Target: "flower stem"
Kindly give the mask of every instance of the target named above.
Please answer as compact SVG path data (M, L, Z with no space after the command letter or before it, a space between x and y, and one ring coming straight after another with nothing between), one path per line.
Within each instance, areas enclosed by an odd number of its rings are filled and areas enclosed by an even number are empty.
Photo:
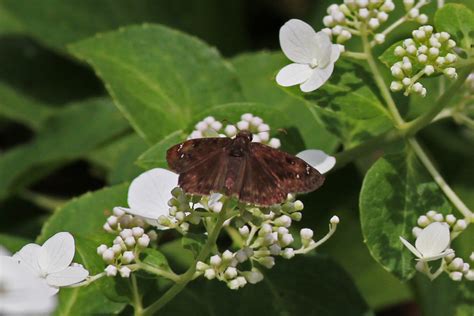
M422 128L431 122L449 103L453 97L457 95L457 93L460 88L464 83L469 74L474 70L474 65L469 65L471 66L463 68L459 75L457 80L443 93L432 108L428 112L412 121L403 124L401 127L405 134L410 136L414 135Z
M132 298L134 310L134 315L137 316L141 316L143 312L143 308L140 294L139 292L136 278L134 274L132 274L131 277L131 284Z
M474 217L472 212L462 201L451 188L444 179L432 163L429 158L419 144L415 138L410 138L407 140L420 160L449 200L463 215L466 219L468 223L474 220Z
M214 246L217 240L219 234L222 228L223 224L227 219L226 205L224 205L223 210L220 212L216 222L209 236L207 241L201 250L193 263L189 268L184 274L180 275L175 284L159 299L143 310L143 315L146 316L153 315L170 301L184 289L188 283L192 280L196 270L196 264L198 261L202 261L206 259L209 254Z
M381 94L385 101L397 127L403 124L404 122L398 110L389 90L380 72L372 53L371 46L368 37L367 26L363 24L361 31L361 36L363 47L364 52L366 55L369 66L374 76L375 82L379 89Z
M98 274L93 276L89 276L86 280L78 283L67 286L67 288L74 288L79 287L86 286L101 278L105 276L107 274L104 272Z
M180 277L176 274L174 272L161 269L158 268L154 266L152 266L142 262L137 262L138 268L146 271L153 274L164 277L173 281L176 282L178 281Z
M367 59L367 55L365 53L357 52L346 51L342 53L342 56L351 58L359 60L365 60Z

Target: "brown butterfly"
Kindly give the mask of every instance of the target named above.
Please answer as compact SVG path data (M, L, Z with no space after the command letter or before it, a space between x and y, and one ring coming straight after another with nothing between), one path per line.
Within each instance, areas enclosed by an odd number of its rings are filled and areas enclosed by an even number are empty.
M208 195L212 192L219 192L229 196L235 196L241 201L261 206L268 206L285 201L288 193L302 193L314 191L324 183L324 177L317 170L298 157L259 143L252 142L252 134L247 131L240 131L234 139L224 137L192 139L176 145L167 150L167 161L170 169L179 174L179 185L186 193L201 195Z

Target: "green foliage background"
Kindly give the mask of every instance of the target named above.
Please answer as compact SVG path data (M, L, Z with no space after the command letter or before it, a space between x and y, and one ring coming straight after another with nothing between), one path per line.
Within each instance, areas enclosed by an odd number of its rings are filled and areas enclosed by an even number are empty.
M105 265L95 253L96 245L111 239L101 228L111 207L125 204L128 182L148 167L165 167L164 153L169 146L182 140L196 122L208 115L231 122L247 111L260 116L274 128L285 128L288 135L279 135L285 150L292 153L308 148L319 148L331 154L352 148L388 131L392 120L365 65L340 59L331 80L316 92L304 97L297 89L282 89L273 81L277 71L288 62L278 48L278 29L288 18L299 17L311 22L316 29L321 28L321 19L330 1L296 1L292 2L196 0L167 1L163 0L41 0L0 0L0 244L14 252L27 242L42 242L58 231L70 231L76 238L78 260L94 273L100 272ZM336 213L342 220L337 233L316 255L279 262L262 283L233 293L215 281L196 281L162 311L164 315L199 314L369 315L376 312L384 313L394 306L399 314L414 308L406 303L417 301L417 308L427 315L472 315L474 292L472 284L455 284L443 277L432 283L415 274L413 258L398 241L398 235L409 236L418 215L432 208L446 213L454 210L407 145L400 141L375 152L366 152L329 175L325 187L303 198L305 209L302 224L322 235L329 216ZM472 136L450 122L439 122L422 131L420 137L448 181L470 208L474 208L474 141ZM127 281L106 279L86 288L61 290L58 315L131 314ZM148 253L150 263L182 269L189 264L192 252L181 249L175 235L168 234L157 252ZM438 27L450 31L469 48L474 31L474 19L445 11L436 22ZM140 284L145 294L145 302L152 303L168 288L169 283L144 277ZM398 96L403 102L402 114L411 119L429 109L433 102ZM472 229L457 242L463 256L472 250ZM405 26L395 31L394 41L405 38L411 28ZM425 11L433 13L436 7L433 2ZM473 9L473 1L459 1Z

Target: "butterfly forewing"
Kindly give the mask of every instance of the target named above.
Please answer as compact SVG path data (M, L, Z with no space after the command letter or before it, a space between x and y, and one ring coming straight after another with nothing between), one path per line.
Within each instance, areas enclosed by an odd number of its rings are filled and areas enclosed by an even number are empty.
M193 168L209 159L213 158L215 155L222 154L230 145L232 141L230 138L220 138L204 138L188 140L182 143L175 145L167 150L167 161L171 170L177 173L185 172Z
M299 158L284 152L259 143L250 143L250 159L258 161L262 167L266 172L270 173L277 179L278 187L283 189L288 193L302 193L314 191L324 183L324 176L320 174L317 170L303 160Z

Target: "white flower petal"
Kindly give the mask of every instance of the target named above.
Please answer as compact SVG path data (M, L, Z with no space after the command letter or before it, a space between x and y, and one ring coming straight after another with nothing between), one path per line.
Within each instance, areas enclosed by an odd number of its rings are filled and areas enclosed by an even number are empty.
M50 296L49 287L45 284L44 279L40 279L35 275L24 265L18 264L15 258L10 257L0 256L0 283L2 286L2 291L0 295L0 314L10 315L14 314L31 315L36 315L49 314L55 308L56 302L56 297Z
M334 166L336 162L335 157L327 155L324 151L312 149L308 149L301 152L296 155L298 157L302 159L316 169L322 174L326 173L331 170Z
M306 64L300 64L294 63L286 66L280 70L276 77L276 80L279 85L286 87L295 85L300 84L308 80L314 70L310 66Z
M399 237L401 241L416 257L421 258L422 258L422 256L420 252L412 245L406 240L402 237L401 236Z
M329 35L321 31L315 34L314 42L313 55L316 59L318 63L318 68L326 68L330 63L333 51L333 46L329 37Z
M315 90L322 86L329 78L330 77L332 73L334 68L334 64L330 64L325 68L315 68L309 80L302 84L300 86L301 91L306 92L310 92Z
M455 252L451 249L448 249L444 251L443 252L433 256L427 256L429 257L424 256L423 258L417 260L421 261L425 261L425 262L437 260L442 258Z
M286 56L293 62L300 63L310 64L315 57L315 52L317 48L317 45L315 41L315 37L316 33L312 27L303 21L296 19L291 19L280 28L279 36L281 48Z
M332 47L330 59L330 63L334 63L339 59L341 52L339 45L336 44L332 44Z
M10 256L10 252L4 247L0 245L0 256Z
M168 201L172 198L171 190L178 185L178 175L168 170L160 168L155 168L143 173L133 180L128 191L128 203L133 214L152 219L158 219L159 216L163 215L167 216L169 211Z
M73 259L75 251L75 245L73 236L67 232L61 232L56 234L50 238L43 244L39 253L38 261L40 267L43 272L50 273L58 272L63 270L68 267L71 263Z
M58 272L47 275L46 280L50 286L58 287L71 285L82 281L89 275L89 271L80 266L70 266L63 270Z
M41 271L38 260L40 251L42 247L34 243L30 243L21 248L18 252L13 255L13 258L19 261L23 265L29 269L34 275L40 275Z
M447 249L450 243L450 237L449 226L446 224L438 222L432 223L422 230L420 234L416 240L415 245L419 252L425 257L431 257L436 256L440 254Z

